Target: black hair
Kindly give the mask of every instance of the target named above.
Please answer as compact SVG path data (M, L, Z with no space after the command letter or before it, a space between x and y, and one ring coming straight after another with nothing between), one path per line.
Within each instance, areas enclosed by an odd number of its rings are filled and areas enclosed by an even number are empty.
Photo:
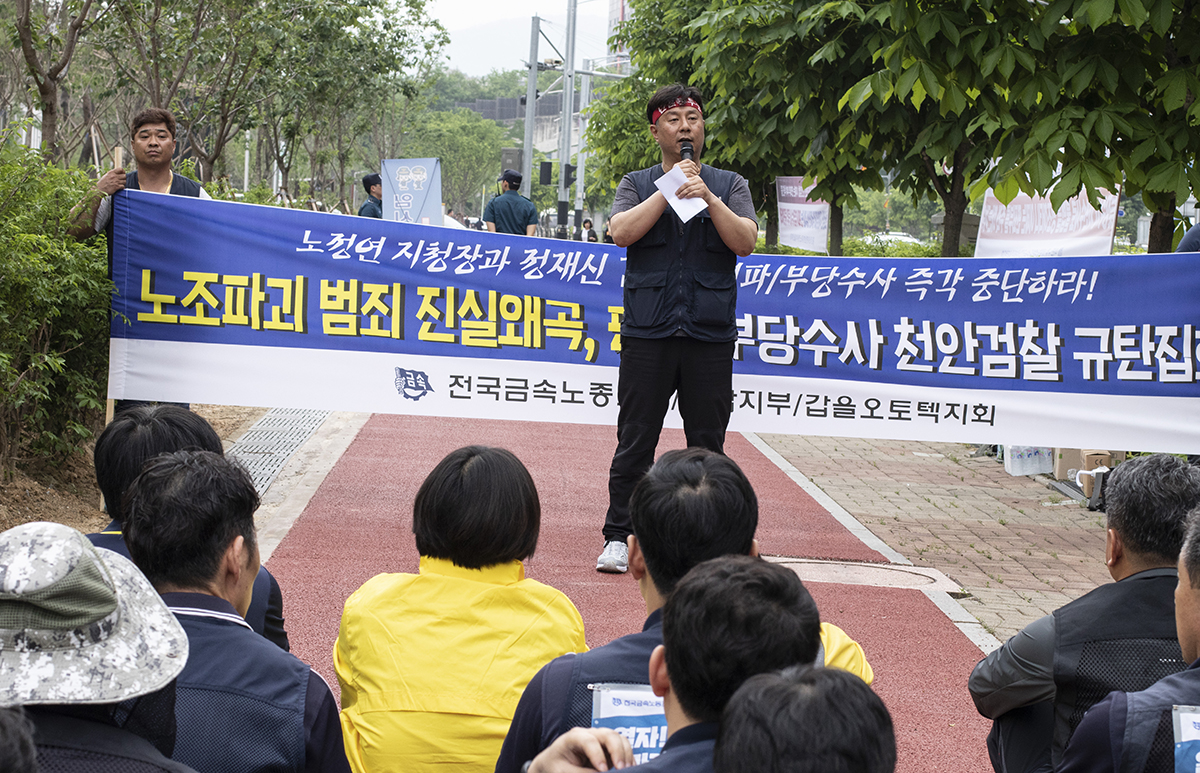
M377 185L382 185L382 178L380 174L376 173L371 173L366 175L362 179L362 183L366 192L370 195L371 188Z
M1183 541L1186 515L1200 503L1200 470L1177 457L1165 453L1131 458L1119 464L1107 477L1105 496L1108 527L1119 533L1128 550L1173 564L1178 560Z
M172 138L176 138L176 120L173 114L168 110L156 107L150 107L137 114L131 122L130 137L135 137L139 129L144 125L161 123L165 124Z
M714 773L893 773L897 757L893 721L881 699L858 676L838 669L802 666L774 673L759 674L748 679L728 702L720 722L714 755Z
M97 481L103 495L109 515L120 524L124 521L123 499L127 489L141 471L146 462L160 454L184 450L200 450L223 454L223 448L220 438L208 422L196 413L176 405L160 404L139 406L118 412L97 440L94 450L94 464Z
M665 452L635 487L630 500L630 515L633 530L656 588L665 597L689 570L705 560L731 554L745 555L750 552L758 520L757 498L748 479L732 459L703 448L693 447Z
M690 99L700 105L702 113L704 101L701 91L695 87L677 83L661 87L657 90L647 103L646 114L647 120L653 124L653 114L658 108L673 102L677 99Z
M416 496L413 513L413 530L419 555L449 560L459 567L477 569L528 558L536 549L540 526L540 502L535 485L528 471L516 456L506 449L482 446L469 446L453 451L443 459L425 479Z
M820 643L820 620L817 606L795 572L784 566L748 556L727 556L702 563L688 573L669 596L663 609L663 638L667 671L672 690L687 716L699 722L716 722L730 697L746 679L757 673L815 662Z
M256 537L253 515L259 504L259 498L249 473L236 461L208 451L181 451L153 458L129 488L125 502L126 517L124 539L133 561L155 587L197 588L205 586L216 577L224 553L237 536L243 536L248 551L254 552Z
M37 755L33 737L34 731L32 724L26 716L22 708L18 707L0 708L0 770L9 773L37 773Z
M1185 525L1185 538L1181 550L1181 556L1192 588L1200 589L1200 505L1189 512Z

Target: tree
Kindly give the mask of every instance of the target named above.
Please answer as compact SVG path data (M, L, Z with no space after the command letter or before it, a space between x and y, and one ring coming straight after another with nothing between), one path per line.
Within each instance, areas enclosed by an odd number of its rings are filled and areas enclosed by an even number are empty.
M42 142L46 157L56 162L61 156L58 134L59 112L59 90L64 80L93 4L93 0L60 0L56 3L52 0L17 0L16 30L25 64L37 90L39 106L42 112Z
M469 110L460 108L450 112L428 112L417 121L408 140L408 153L415 158L435 157L441 160L442 195L445 202L459 212L472 211L475 197L485 186L493 185L500 171L500 152L505 132L499 125Z
M871 52L863 48L858 25L832 22L823 15L811 15L803 22L797 17L804 4L785 2L744 2L713 7L691 24L700 34L696 78L712 84L715 98L711 116L724 161L750 180L757 180L767 217L766 246L776 247L778 230L775 177L801 175L817 184L810 196L830 203L830 254L842 253L844 207L856 205L859 188L881 189L882 152L872 136L860 131L854 116L838 106L841 96L871 68Z
M1114 190L1123 183L1127 194L1139 193L1152 213L1149 252L1172 250L1176 206L1200 189L1200 100L1200 2L1191 0L1056 0L1038 7L1037 33L1048 41L1040 53L1038 68L1013 85L1013 95L1027 104L1037 101L1036 119L1014 125L1006 135L1009 149L990 179L1001 201L1010 200L1019 189L1031 194L1050 190L1054 207L1083 190L1096 207L1101 190Z
M804 12L805 18L824 17L861 26L866 50L875 52L876 71L857 82L839 101L839 107L849 107L877 148L895 162L896 186L917 200L935 194L942 202L945 215L942 255L956 255L971 182L982 177L998 154L1003 131L1027 119L1024 102L1010 100L1014 82L1036 71L1035 53L1042 50L1046 41L1033 21L1036 6L1023 0L909 0L900 2L873 0L863 3L843 3L836 6L813 5ZM893 103L902 109L888 110Z

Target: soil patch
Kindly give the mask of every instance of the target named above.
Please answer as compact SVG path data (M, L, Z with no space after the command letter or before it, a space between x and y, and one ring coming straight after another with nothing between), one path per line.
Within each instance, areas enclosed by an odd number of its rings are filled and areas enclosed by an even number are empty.
M99 510L101 495L96 483L92 457L94 441L89 441L59 465L45 465L20 469L11 480L0 478L0 532L27 522L48 521L67 525L85 533L99 531L110 519ZM208 420L228 447L250 428L268 409L235 406L193 405L192 409Z

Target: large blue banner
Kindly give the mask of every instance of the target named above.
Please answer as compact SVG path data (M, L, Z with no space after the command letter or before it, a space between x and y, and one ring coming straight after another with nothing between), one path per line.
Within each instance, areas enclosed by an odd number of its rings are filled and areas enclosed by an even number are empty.
M118 195L115 209L113 361L111 396L597 423L615 422L616 367L619 361L624 251L611 245L539 239L128 191ZM814 434L1200 451L1196 375L1200 272L1195 253L1077 258L899 259L752 255L739 263L734 428Z

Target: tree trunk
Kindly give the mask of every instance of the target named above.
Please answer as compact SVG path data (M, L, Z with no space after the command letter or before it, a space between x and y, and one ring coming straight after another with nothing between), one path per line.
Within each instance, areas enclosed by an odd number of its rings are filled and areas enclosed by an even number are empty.
M942 198L944 209L943 230L942 257L956 257L959 253L959 245L961 234L963 218L966 210L967 203L965 195L956 196L950 194Z
M843 251L843 223L844 213L842 204L839 202L830 204L829 237L829 256L841 256Z
M1175 196L1171 193L1168 203L1160 210L1153 213L1150 225L1147 250L1148 253L1163 253L1173 251L1174 223Z
M58 151L57 131L58 121L58 104L57 85L54 81L47 79L38 85L39 102L41 102L42 116L41 128L42 136L42 147L45 157L52 162L57 161Z

